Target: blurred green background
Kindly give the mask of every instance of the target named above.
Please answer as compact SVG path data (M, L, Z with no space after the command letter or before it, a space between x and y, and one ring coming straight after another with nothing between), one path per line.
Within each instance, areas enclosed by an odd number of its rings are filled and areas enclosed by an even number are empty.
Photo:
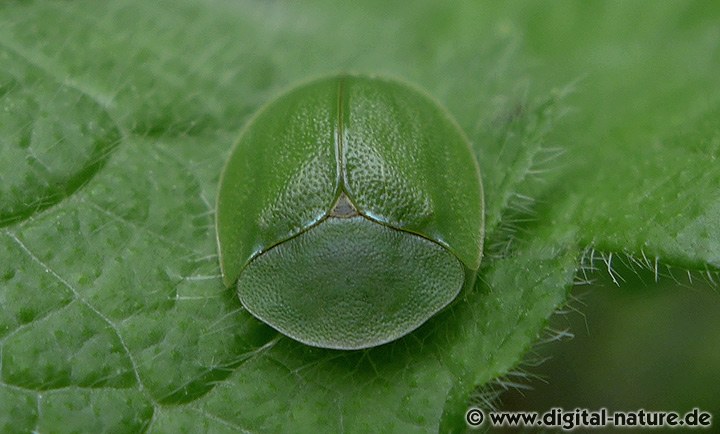
M611 410L632 411L640 408L684 412L696 407L712 412L716 423L720 414L720 299L716 289L702 282L693 285L664 281L660 285L640 279L627 268L622 274L629 280L617 287L607 275L599 277L593 285L575 287L569 306L551 318L546 338L551 341L537 345L527 358L527 365L517 372L520 377L511 375L506 380L520 383L520 387L511 387L501 398L500 410L546 411L554 407L596 409L605 407ZM678 280L688 278L678 269ZM543 363L532 366L535 359ZM531 378L519 378L528 373Z

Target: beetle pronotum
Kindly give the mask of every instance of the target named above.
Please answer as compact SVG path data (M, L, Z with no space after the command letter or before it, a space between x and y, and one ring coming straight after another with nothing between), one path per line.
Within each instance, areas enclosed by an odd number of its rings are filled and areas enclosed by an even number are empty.
M229 286L236 284L240 301L251 314L286 335L308 345L340 349L357 349L380 345L410 333L450 303L463 289L473 283L481 258L483 235L483 199L479 170L466 138L444 109L421 92L394 80L345 75L314 81L291 90L264 107L245 128L232 151L221 176L217 205L216 225L223 281Z

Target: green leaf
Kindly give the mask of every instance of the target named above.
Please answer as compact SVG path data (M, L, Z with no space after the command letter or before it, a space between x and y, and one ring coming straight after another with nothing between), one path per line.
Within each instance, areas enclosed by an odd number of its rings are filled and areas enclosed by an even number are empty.
M10 170L4 170L0 178L0 227L21 220L60 201L78 189L98 171L120 138L120 133L101 105L90 96L70 83L62 83L63 77L56 77L52 68L44 64L42 60L32 56L26 58L22 51L15 50L11 43L0 47L0 61L4 66L0 71L0 96L4 107L3 121L0 125L0 159Z
M655 267L655 259L693 269L718 269L720 265L720 234L715 227L720 215L720 126L717 121L720 111L720 29L713 24L720 13L719 5L709 2L666 2L660 3L637 2L630 5L612 4L561 4L546 8L531 7L532 23L526 24L529 52L556 66L537 75L553 80L581 77L576 98L568 98L578 112L553 132L548 140L560 142L567 151L568 168L556 173L556 185L549 189L545 200L553 209L538 210L552 215L561 224L576 224L583 243L605 252L625 252L637 257L646 265ZM564 206L549 203L556 195L569 196ZM571 45L565 40L577 36Z
M329 1L294 3L219 0L143 2L132 0L108 2L84 1L11 1L0 4L0 360L0 431L162 432L189 431L463 431L464 414L474 389L512 370L540 334L547 318L563 303L585 248L630 255L654 269L656 262L713 272L720 266L720 237L715 224L720 216L720 135L716 121L720 109L718 13L715 3L529 3L392 3L375 1L343 6ZM485 185L488 232L478 287L415 332L394 343L363 352L316 350L277 334L244 311L232 290L225 290L220 279L214 234L214 202L220 170L234 139L251 114L280 91L309 78L341 71L384 74L416 83L448 107L475 146Z

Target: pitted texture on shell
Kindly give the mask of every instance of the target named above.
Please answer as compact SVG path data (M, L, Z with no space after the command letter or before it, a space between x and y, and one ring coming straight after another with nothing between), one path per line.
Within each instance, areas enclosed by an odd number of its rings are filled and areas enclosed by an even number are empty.
M454 299L463 286L464 268L457 258L440 245L415 235L389 228L360 217L347 218L330 218L306 232L271 249L251 262L241 275L238 284L239 295L244 305L251 313L285 334L309 345L341 349L355 349L378 345L397 338L416 328Z
M232 153L223 173L218 199L217 226L221 265L225 284L231 285L252 257L308 228L330 213L340 194L344 192L360 214L395 228L419 234L446 246L471 270L479 268L483 236L483 200L478 168L468 144L459 129L439 106L426 96L398 82L354 76L341 76L309 83L282 96L263 109L246 128Z
M224 282L230 286L237 278L242 268L253 255L300 232L324 216L332 205L337 188L337 175L334 131L337 121L337 87L321 82L299 88L280 98L260 112L244 132L232 153L223 173L218 202L217 228Z
M479 267L483 234L482 229L483 213L482 194L478 170L471 150L459 129L439 106L420 93L395 82L352 78L346 78L342 86L342 121L344 184L348 195L362 214L397 228L414 232L441 243L452 250L468 268L475 270Z
M252 314L294 339L316 346L348 349L375 346L408 334L453 300L480 265L483 234L483 200L478 168L466 139L444 110L425 95L398 82L351 76L343 76L311 82L278 98L259 113L243 132L223 172L218 199L217 226L222 274L227 286L236 281L241 302Z

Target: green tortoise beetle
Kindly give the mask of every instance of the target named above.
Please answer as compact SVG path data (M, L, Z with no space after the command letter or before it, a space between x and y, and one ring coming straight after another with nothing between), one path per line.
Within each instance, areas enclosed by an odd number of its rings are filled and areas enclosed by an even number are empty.
M453 301L463 288L472 284L480 264L483 240L483 198L479 169L465 136L445 110L423 93L394 80L347 75L311 81L284 94L265 106L246 126L229 157L222 174L217 198L216 227L223 281L228 286L235 284L241 303L252 315L293 339L312 346L339 349L360 349L379 345L407 335Z

